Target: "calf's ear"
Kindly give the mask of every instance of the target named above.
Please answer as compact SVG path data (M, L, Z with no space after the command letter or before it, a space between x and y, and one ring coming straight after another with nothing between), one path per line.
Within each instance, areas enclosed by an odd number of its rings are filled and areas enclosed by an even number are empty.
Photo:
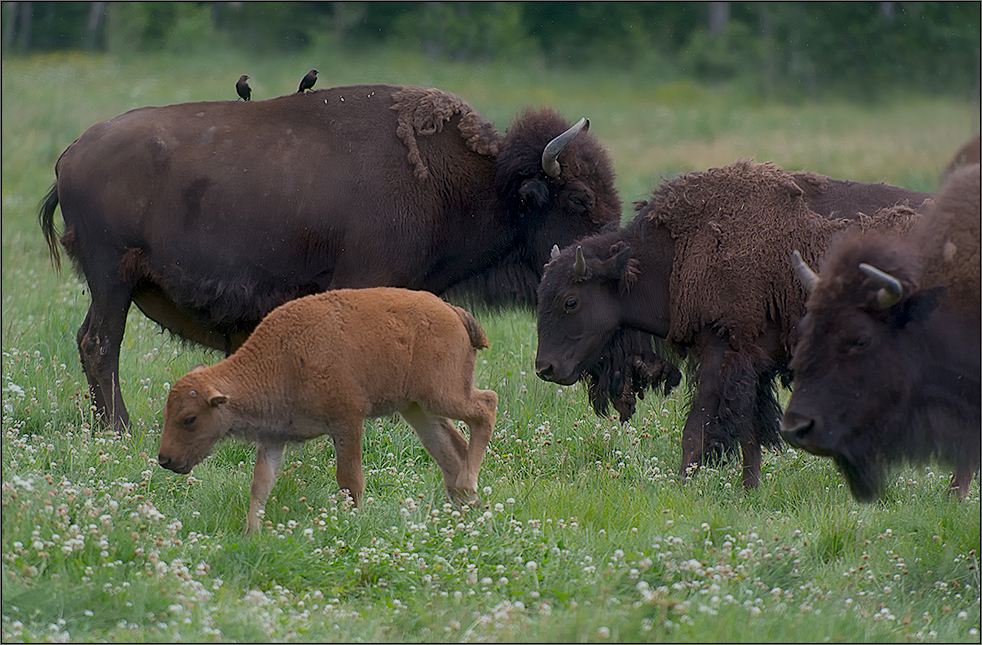
M215 407L228 402L228 397L212 386L208 386L206 389L205 396L208 402L211 407Z

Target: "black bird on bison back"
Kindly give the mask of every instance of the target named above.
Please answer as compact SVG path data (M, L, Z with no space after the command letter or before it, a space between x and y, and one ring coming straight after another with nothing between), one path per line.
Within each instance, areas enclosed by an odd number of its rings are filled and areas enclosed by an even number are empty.
M250 77L247 75L241 75L236 83L236 91L238 95L242 100L247 101L251 100L251 88L247 82Z
M318 70L312 69L304 76L300 83L299 88L297 93L304 93L313 87L317 79Z

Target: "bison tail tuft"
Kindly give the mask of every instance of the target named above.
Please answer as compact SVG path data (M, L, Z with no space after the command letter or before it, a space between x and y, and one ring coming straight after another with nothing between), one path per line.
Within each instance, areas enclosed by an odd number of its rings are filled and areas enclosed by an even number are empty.
M60 271L60 255L54 225L54 213L59 203L57 188L57 184L53 184L40 205L38 218L41 229L48 246L53 266Z
M469 336L471 344L475 349L480 349L487 348L489 345L486 335L479 323L469 312L459 307L453 306L453 308L460 318Z

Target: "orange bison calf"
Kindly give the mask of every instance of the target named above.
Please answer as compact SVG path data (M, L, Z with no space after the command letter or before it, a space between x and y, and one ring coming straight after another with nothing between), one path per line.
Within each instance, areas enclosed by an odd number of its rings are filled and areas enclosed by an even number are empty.
M425 448L441 468L447 493L455 504L476 501L479 469L495 424L497 396L493 391L475 389L473 380L477 349L487 347L486 336L473 316L429 293L391 288L334 290L294 300L272 310L236 352L216 365L197 368L176 381L166 403L158 463L183 475L204 459L219 440L229 435L258 445L246 531L254 533L277 475L287 443L299 443L328 433L333 439L337 461L337 482L360 505L364 489L361 446L364 419L398 413L414 428ZM450 419L463 420L470 428L470 442L466 441Z

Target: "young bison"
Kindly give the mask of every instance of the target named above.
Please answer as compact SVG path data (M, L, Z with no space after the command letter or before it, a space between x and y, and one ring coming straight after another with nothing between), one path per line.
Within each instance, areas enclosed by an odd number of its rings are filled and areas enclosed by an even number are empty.
M258 445L246 531L254 533L282 461L285 446L328 434L333 438L337 461L337 480L359 506L364 492L361 445L364 419L399 413L415 430L425 448L441 468L447 493L457 504L477 500L478 472L495 424L497 396L493 391L475 389L473 379L477 349L488 347L485 334L475 319L464 310L450 305L430 293L391 288L337 290L293 300L273 310L235 353L214 366L197 368L174 383L167 400L158 461L161 466L184 475L205 458L218 441L229 435ZM470 427L469 445L449 419L463 420Z

